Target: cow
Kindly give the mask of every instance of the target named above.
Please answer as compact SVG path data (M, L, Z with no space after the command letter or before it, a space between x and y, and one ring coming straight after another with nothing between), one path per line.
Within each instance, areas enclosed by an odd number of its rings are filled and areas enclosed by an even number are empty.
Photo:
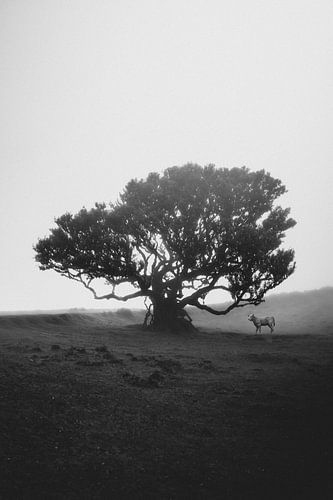
M252 313L248 315L248 320L253 322L256 328L256 335L258 332L261 333L261 327L264 326L268 326L270 329L272 334L273 333L275 325L275 318L273 317L258 318Z

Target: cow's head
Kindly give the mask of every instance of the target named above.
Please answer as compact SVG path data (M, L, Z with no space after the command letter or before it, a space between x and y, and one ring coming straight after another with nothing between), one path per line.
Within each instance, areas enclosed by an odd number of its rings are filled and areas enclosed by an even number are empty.
M254 316L254 314L252 313L248 315L248 320L251 321L253 320Z

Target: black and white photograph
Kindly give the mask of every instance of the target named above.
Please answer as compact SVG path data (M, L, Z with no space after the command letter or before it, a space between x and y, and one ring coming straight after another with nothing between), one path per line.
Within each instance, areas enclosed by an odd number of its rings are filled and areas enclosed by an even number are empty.
M333 4L330 0L0 0L0 500L330 500L333 495Z

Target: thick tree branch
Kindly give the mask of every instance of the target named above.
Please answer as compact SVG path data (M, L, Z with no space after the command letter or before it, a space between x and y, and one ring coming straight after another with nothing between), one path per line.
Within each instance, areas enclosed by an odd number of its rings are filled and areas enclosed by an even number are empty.
M218 278L214 278L214 279L211 284L198 290L188 297L184 298L180 303L180 307L185 307L187 305L193 305L197 307L198 299L203 296L207 295L211 291L220 289L225 291L230 292L230 289L228 287L220 285L218 286L214 286L215 284L218 280Z
M223 311L219 311L205 304L200 304L197 300L193 305L198 308L202 310L205 310L215 315L225 315L229 313L232 310L236 308L244 307L250 304L255 304L255 302L253 301L246 301L245 303L241 303L241 301L236 301L231 304L225 309Z
M136 292L122 296L118 295L114 291L108 294L102 295L103 296L98 296L94 288L92 287L82 279L80 281L84 286L87 289L91 292L96 300L102 300L107 299L105 300L114 299L120 301L127 301L134 298L151 296L151 293L148 291L144 291L140 290Z

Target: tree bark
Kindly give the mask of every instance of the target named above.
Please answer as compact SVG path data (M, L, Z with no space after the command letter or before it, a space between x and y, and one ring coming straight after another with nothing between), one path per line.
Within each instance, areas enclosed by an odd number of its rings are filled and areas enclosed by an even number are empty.
M152 319L148 327L153 330L168 331L177 331L195 329L190 319L186 319L186 314L183 308L180 308L177 302L169 299L161 298L157 299L153 297L152 302L153 306Z

